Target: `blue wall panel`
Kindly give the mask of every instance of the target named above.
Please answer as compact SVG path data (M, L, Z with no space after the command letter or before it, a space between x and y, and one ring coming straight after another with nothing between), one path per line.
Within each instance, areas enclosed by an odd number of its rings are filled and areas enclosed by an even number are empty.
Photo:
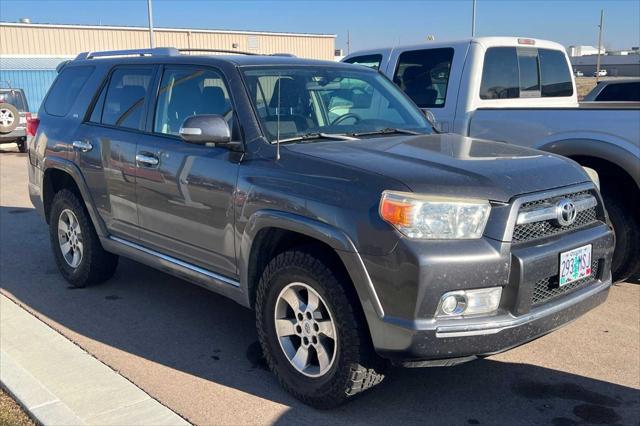
M4 70L0 69L0 81L9 81L14 88L20 88L24 90L26 95L30 111L37 112L50 86L58 74L55 70ZM7 85L3 83L0 87L4 87Z

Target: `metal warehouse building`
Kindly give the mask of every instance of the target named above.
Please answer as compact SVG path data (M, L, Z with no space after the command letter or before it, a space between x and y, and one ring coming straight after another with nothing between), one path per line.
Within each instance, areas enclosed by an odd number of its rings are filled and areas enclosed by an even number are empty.
M19 87L25 90L31 111L37 112L42 99L56 75L55 68L60 62L75 57L79 52L90 51L144 48L150 47L148 29L144 27L92 26L78 25L15 23L0 23L0 81L3 86L9 82L12 87ZM336 36L331 34L314 34L192 29L184 28L154 28L155 46L169 46L179 48L196 48L234 50L256 53L289 53L299 57L329 60L333 60Z

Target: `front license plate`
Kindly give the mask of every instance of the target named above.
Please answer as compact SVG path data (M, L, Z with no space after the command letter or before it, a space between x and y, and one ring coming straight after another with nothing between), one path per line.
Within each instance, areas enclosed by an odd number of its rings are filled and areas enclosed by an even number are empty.
M591 263L592 245L586 245L560 254L559 285L561 287L577 280L587 277L591 275Z

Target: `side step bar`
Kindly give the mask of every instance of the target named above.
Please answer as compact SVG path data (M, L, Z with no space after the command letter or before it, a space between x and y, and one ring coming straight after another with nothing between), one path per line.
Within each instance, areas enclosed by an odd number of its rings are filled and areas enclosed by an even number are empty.
M244 306L248 306L249 303L247 298L242 290L238 281L156 251L121 238L114 236L110 236L101 241L106 250L140 262L196 284L214 292L221 294L234 300Z

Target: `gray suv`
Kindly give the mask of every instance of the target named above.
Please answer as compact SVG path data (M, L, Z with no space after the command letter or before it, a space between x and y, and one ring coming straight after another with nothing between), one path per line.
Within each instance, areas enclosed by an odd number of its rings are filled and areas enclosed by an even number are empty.
M284 388L303 401L317 407L333 407L382 381L387 365L414 366L453 365L521 345L555 329L602 303L608 295L614 238L597 188L579 165L560 156L511 145L434 132L419 109L386 77L365 67L280 56L185 54L171 47L151 50L86 53L64 65L39 111L40 122L29 157L30 193L33 204L49 224L53 253L61 274L75 287L96 283L112 277L120 256L132 258L222 294L255 311L258 336L268 364Z
M13 143L17 143L19 151L23 153L27 151L27 129L28 121L31 117L28 106L25 94L22 89L12 88L9 84L7 88L0 88L0 144Z

